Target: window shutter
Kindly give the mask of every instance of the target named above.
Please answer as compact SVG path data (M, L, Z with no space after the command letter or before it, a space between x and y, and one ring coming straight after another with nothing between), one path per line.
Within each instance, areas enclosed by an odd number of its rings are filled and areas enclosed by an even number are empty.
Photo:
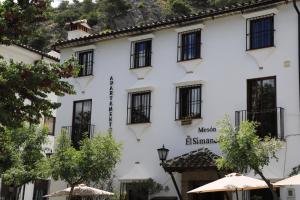
M196 38L195 49L196 53L195 58L200 58L201 56L201 31L198 31L194 34L196 34Z

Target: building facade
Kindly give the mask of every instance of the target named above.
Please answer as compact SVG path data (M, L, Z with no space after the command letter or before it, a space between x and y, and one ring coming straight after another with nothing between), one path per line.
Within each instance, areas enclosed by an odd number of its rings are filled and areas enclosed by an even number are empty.
M241 121L248 119L261 122L257 133L263 136L267 133L282 140L285 146L278 152L279 161L273 161L264 170L265 175L274 181L287 177L293 168L300 164L300 158L297 154L300 140L298 40L298 17L292 1L263 0L233 5L219 9L204 11L196 15L167 19L140 26L127 28L101 34L87 35L88 26L79 29L81 21L72 24L69 32L70 40L57 42L55 46L61 53L61 61L65 60L74 54L83 66L78 78L68 79L77 91L76 95L62 97L58 99L62 105L57 112L56 134L63 129L69 130L75 146L82 137L82 132L89 132L90 136L110 132L118 142L123 142L122 159L116 170L115 187L120 187L124 198L132 200L149 199L180 199L172 180L172 175L177 183L179 192L184 200L197 199L223 199L225 195L215 194L200 196L187 195L186 191L219 178L213 159L222 155L215 140L219 128L215 124L227 114L237 127ZM162 186L160 191L149 195L140 188L135 190L134 185L151 178ZM300 188L280 189L281 199L300 199ZM156 151L164 145L170 151L163 169ZM63 188L67 184L52 182L51 191ZM264 199L268 199L266 191L258 191ZM247 193L247 197L255 195ZM82 37L78 37L82 31Z
M0 56L4 58L7 61L12 60L15 62L22 62L28 64L33 64L39 60L43 60L50 63L59 63L59 55L55 52L51 52L48 54L35 49L29 46L17 43L13 43L9 46L5 45L0 45ZM50 186L50 180L39 180L34 183L30 183L25 185L20 193L20 199L31 200L41 200L43 195L47 194ZM49 133L48 136L48 143L44 145L45 153L52 153L54 146L54 135L55 127L56 113L57 112L53 111L53 117L46 117L41 120L41 125L47 125ZM9 200L13 195L14 191L9 187L3 184L0 178L0 200ZM57 96L51 93L48 97L52 102L57 102Z

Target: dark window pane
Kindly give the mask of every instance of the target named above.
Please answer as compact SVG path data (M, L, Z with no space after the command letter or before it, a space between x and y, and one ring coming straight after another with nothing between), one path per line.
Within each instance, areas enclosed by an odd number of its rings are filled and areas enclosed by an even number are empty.
M54 117L45 117L44 121L44 125L48 128L48 134L50 135L54 135L55 127L56 118Z
M130 67L135 68L143 67L150 66L151 66L151 58L152 40L149 40L145 41L137 42L133 43L134 47L132 55L133 61L133 66Z
M269 134L275 137L277 136L277 119L276 96L276 88L275 77L256 79L248 80L248 104L247 106L248 114L247 118L252 121L257 121L259 124L257 132L262 137Z
M74 102L73 122L72 129L72 140L75 147L79 147L79 144L82 139L83 139L84 135L84 134L88 134L88 136L90 136L91 126L91 119L92 101L90 100L84 100L86 101L82 101Z
M45 199L42 197L48 193L49 181L47 180L38 180L36 181L35 181L34 185L34 189L33 200L41 200Z
M191 86L193 87L188 87L178 88L179 90L179 103L178 101L179 107L179 119L182 119L186 117L196 118L200 118L201 116L201 86Z
M150 122L150 110L151 106L150 103L151 97L151 93L149 92L144 92L142 93L138 93L128 94L131 96L131 100L129 108L130 114L129 119L129 123L145 123Z
M78 52L78 61L82 68L81 68L78 76L85 76L92 75L93 71L93 51L87 51L83 52Z
M201 40L201 31L197 31L193 32L190 32L181 34L179 37L181 36L181 47L180 45L181 51L181 59L180 59L181 61L194 59L199 58L200 58Z
M269 47L274 45L274 17L272 16L263 18L255 19L254 19L250 21L250 49L255 49L260 48Z

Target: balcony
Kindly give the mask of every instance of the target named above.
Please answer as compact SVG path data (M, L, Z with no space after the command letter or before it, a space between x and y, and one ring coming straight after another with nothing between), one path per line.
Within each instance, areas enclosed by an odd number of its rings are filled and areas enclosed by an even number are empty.
M65 126L61 127L61 131L66 131L66 132L70 137L74 146L79 148L80 142L84 137L86 135L88 136L86 137L92 138L94 137L95 127L95 125L89 124L87 125L83 125Z
M277 138L283 140L284 138L284 108L278 107L274 109L269 109L258 111L251 111L245 110L235 111L235 126L238 127L242 121L246 121L246 120L259 122L259 124L257 128L257 134L262 137L269 135L269 136Z

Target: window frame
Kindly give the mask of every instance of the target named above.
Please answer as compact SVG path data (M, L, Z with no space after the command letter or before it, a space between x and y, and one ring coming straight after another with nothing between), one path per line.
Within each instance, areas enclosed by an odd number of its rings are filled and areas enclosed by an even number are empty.
M261 49L273 47L275 47L275 14L273 13L271 14L269 14L255 17L249 18L246 19L246 51ZM259 22L266 19L270 19L271 21L271 28L270 30L264 30L257 33L263 34L263 32L267 32L268 31L268 37L272 38L270 39L271 41L269 45L262 45L258 47L253 47L253 41L254 35L253 37L252 23L255 22Z
M153 93L149 90L145 91L131 92L128 93L127 104L127 123L128 125L132 124L136 124L151 123L151 93ZM133 113L133 102L135 97L140 97L141 105L147 113L145 115L147 119L143 121L144 120L138 121L133 121L132 119ZM144 96L149 99L147 99L143 102L142 101L142 97ZM142 104L142 103L146 103L145 102L149 104L143 105Z
M181 62L193 60L197 59L201 59L202 58L201 56L202 50L201 52L202 46L202 29L200 28L198 29L197 29L181 32L178 33L177 42L177 62ZM184 59L183 58L183 39L182 39L184 35L195 34L199 33L199 42L198 46L196 46L197 42L197 39L196 39L195 40L195 44L192 46L195 46L195 54L196 56L192 58ZM199 55L197 55L197 51L199 51ZM196 34L196 38L197 38L197 36ZM198 47L198 49L196 48Z
M147 38L149 39L146 39L134 41L131 42L130 59L130 69L137 69L147 67L151 67L152 65L152 38ZM145 43L145 61L144 59L145 64L140 66L140 65L136 64L140 62L141 57L138 57L140 58L136 60L137 56L135 55L140 54L136 52L136 45L141 44L141 43ZM146 49L149 48L151 49Z
M48 135L55 136L55 132L56 122L56 117L52 116L47 116L49 117L45 116L44 119L44 125L46 125L46 119L51 118L53 119L52 132L49 132L49 129L48 131Z
M75 57L77 58L78 62L81 66L81 68L78 74L78 77L92 76L93 75L94 59L94 49L90 49L86 50L80 51L75 52ZM87 58L88 57L90 53L91 55L91 60L92 61L88 62L88 58L85 63L86 64L80 64L80 56L83 54L87 54ZM90 66L90 71L88 74L88 69ZM83 72L84 70L84 74Z
M194 84L196 85L192 85L180 86L176 87L175 102L175 121L179 120L183 120L188 117L192 119L201 119L202 117L202 84ZM189 104L193 105L193 101L195 105L199 105L199 114L198 112L196 116L183 116L181 113L181 107L182 103L181 99L182 99L181 95L181 91L182 89L186 89L190 90L195 89L199 89L199 93L196 95L199 95L198 99L194 100L195 101L191 100L190 99ZM196 109L198 109L197 107Z

